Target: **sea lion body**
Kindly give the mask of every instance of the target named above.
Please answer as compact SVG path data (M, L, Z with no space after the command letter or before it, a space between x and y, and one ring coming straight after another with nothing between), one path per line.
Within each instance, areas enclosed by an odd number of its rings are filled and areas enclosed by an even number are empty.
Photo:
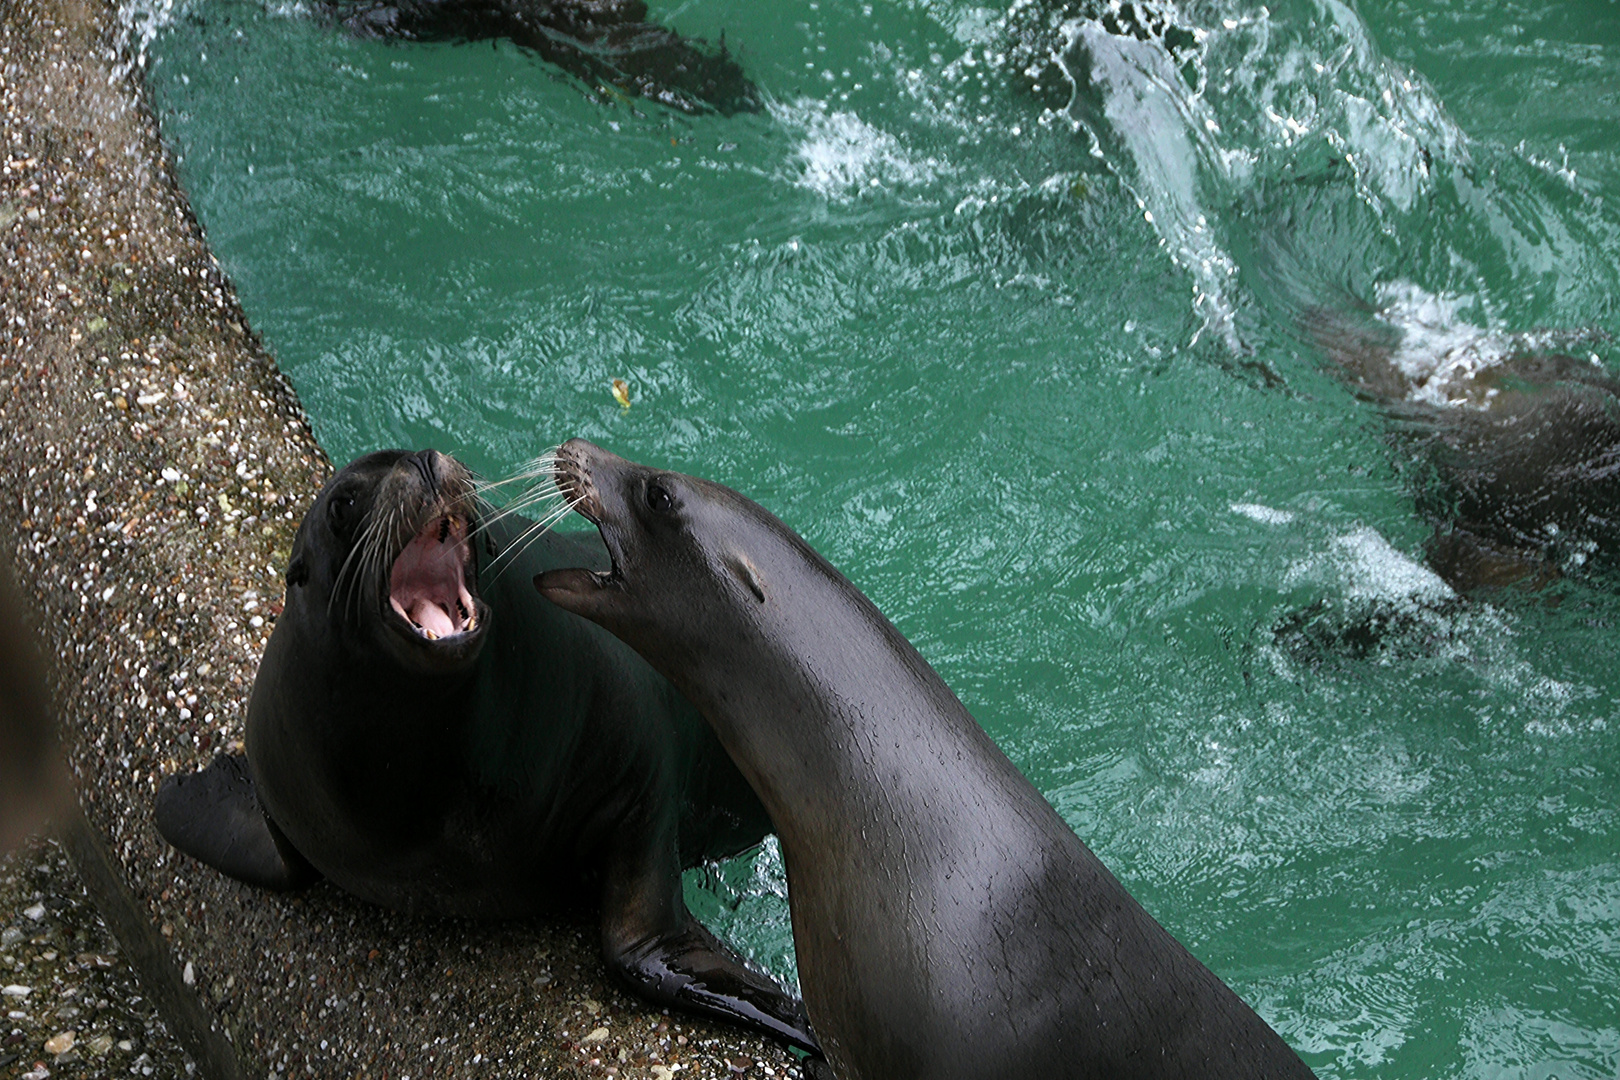
M503 569L482 575L479 594L493 612L488 640L477 663L459 679L435 671L407 672L377 648L346 649L310 624L326 621L321 605L288 605L271 637L249 707L246 743L259 797L282 832L326 878L359 897L400 910L490 918L520 917L567 906L603 864L602 854L638 815L676 815L683 865L733 854L761 840L770 825L740 781L723 791L731 766L694 709L624 645L552 605L535 602L525 571L596 556L579 538L543 536ZM506 550L526 523L520 519L489 530L495 550Z
M603 955L617 975L654 1001L696 1009L815 1049L796 1001L713 939L688 913L681 897L681 868L736 852L762 839L770 822L702 720L666 681L609 634L535 597L529 578L544 567L604 560L592 540L548 534L516 550L528 522L513 517L481 528L466 470L442 454L389 451L363 457L334 476L301 524L287 575L287 598L261 663L248 710L246 759L223 757L199 773L166 781L155 808L159 829L175 846L242 880L272 888L295 888L322 876L363 899L403 911L489 918L544 914L601 898Z
M1349 310L1321 307L1306 310L1300 323L1340 377L1361 396L1379 405L1394 421L1390 437L1417 467L1414 487L1419 510L1435 529L1426 551L1428 564L1457 592L1466 593L1482 587L1545 584L1574 569L1612 575L1620 565L1620 381L1595 360L1547 348L1543 335L1510 337L1453 355L1402 355L1402 334L1364 306Z
M558 485L599 528L614 562L611 571L557 570L535 580L543 596L612 630L673 681L709 721L768 809L782 842L800 977L807 1009L835 1071L844 1080L1023 1078L1310 1077L1310 1071L1261 1019L1145 912L986 735L936 673L872 603L788 527L746 498L718 484L635 465L576 439L558 452Z
M595 87L609 85L626 95L641 97L691 114L757 112L763 108L760 93L723 45L714 50L647 20L648 10L643 0L318 0L317 8L358 36L421 42L507 39Z

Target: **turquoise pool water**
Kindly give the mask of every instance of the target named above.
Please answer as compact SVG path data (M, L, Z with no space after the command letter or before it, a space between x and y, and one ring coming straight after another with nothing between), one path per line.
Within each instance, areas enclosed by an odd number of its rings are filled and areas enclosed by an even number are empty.
M1388 413L1336 380L1303 316L1322 307L1360 311L1401 341L1403 363L1492 362L1526 342L1553 342L1619 370L1620 190L1620 2L1598 0L1470 5L1389 0L1186 3L1169 45L1074 21L1012 57L1001 11L957 0L694 1L653 10L682 33L727 41L770 103L760 115L692 118L592 91L506 44L402 46L350 39L286 4L149 0L135 9L163 127L214 248L337 461L383 445L438 446L497 476L570 435L744 489L803 533L892 617L1005 749L1151 912L1260 1011L1323 1077L1615 1078L1620 1064L1620 610L1614 581L1577 575L1546 589L1455 597L1420 563L1427 525ZM778 974L793 975L779 865L769 852L688 879L693 907Z

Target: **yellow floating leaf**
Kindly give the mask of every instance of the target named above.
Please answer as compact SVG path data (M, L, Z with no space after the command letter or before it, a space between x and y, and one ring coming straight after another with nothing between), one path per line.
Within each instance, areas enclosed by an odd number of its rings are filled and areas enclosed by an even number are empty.
M612 393L614 398L623 408L628 409L631 405L628 385L623 379L615 378L612 382Z

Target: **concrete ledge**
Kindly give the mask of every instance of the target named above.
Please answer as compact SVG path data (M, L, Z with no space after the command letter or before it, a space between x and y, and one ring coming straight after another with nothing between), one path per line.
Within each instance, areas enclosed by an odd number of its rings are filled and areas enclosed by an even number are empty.
M300 897L277 897L240 886L166 849L151 824L151 798L163 774L197 767L240 739L244 699L281 600L280 574L298 517L330 469L291 390L253 334L172 176L138 82L118 44L116 11L102 0L0 0L0 452L0 530L56 663L53 689L83 816L66 841L85 883L170 1027L208 1077L669 1077L796 1076L783 1050L711 1025L654 1012L606 985L586 914L574 922L483 925L406 918L362 904L323 884Z

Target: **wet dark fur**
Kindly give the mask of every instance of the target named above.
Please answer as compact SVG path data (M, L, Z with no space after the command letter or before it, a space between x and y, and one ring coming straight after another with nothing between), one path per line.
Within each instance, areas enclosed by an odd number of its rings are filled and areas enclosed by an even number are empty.
M1509 585L1538 586L1571 572L1611 575L1620 567L1620 381L1587 359L1529 347L1478 373L1463 386L1473 404L1436 406L1408 401L1411 381L1391 362L1400 337L1365 311L1318 308L1307 311L1300 321L1337 373L1362 396L1380 405L1394 421L1391 438L1404 457L1419 509L1435 530L1425 552L1430 566L1458 592Z
M663 672L699 707L765 804L781 838L800 976L807 1008L840 1080L1310 1080L1311 1072L1266 1023L1146 913L980 728L930 666L870 601L782 522L736 492L712 482L641 466L574 439L558 451L558 484L598 526L613 560L610 572L561 568L535 579L542 595L611 629Z
M696 1010L814 1049L800 1004L697 925L682 901L681 868L756 844L770 828L762 808L698 714L670 685L609 633L536 597L528 581L552 566L607 563L596 538L544 535L519 552L508 550L530 523L514 516L473 537L475 629L429 641L389 609L390 569L410 538L434 530L441 514L469 509L466 471L442 454L387 451L352 462L327 485L301 524L287 573L287 597L258 672L248 709L246 758L224 756L199 773L168 779L157 796L156 824L174 846L241 880L268 888L297 888L322 876L365 900L405 911L478 917L521 917L599 901L604 960L631 989L661 1004ZM378 558L350 557L371 521L397 521Z
M509 40L594 86L607 85L628 96L644 98L689 113L717 112L727 115L761 110L761 96L723 44L714 48L647 21L647 7L641 0L321 0L320 9L358 35L413 41L454 41Z

